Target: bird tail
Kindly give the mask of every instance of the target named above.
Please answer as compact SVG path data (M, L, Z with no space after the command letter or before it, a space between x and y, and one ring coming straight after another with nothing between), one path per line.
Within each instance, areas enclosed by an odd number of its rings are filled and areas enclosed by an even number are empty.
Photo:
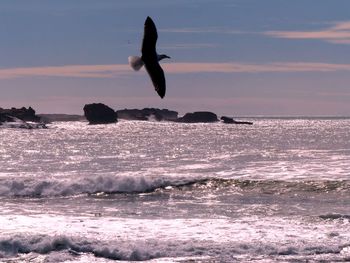
M141 68L144 64L141 58L142 57L134 56L130 56L128 57L129 65L136 71L140 70Z

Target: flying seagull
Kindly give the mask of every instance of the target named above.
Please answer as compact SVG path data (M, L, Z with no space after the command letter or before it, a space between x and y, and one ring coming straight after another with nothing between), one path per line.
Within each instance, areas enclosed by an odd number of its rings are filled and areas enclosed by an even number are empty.
M140 68L144 65L159 96L162 98L165 96L166 86L165 78L164 73L160 65L159 66L159 61L165 58L171 58L164 54L157 54L156 49L156 44L158 36L156 27L152 19L148 16L145 21L144 28L144 33L141 51L142 55L141 57L135 56L129 56L128 59L130 66L136 71L140 70Z

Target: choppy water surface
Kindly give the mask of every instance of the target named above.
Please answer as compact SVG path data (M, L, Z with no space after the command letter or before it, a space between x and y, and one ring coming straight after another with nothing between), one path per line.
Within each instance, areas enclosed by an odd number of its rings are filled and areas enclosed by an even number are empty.
M0 200L2 207L0 214L0 262L104 262L117 261L182 262L261 262L350 261L350 119L305 119L253 119L254 125L193 124L123 121L116 124L91 126L84 122L54 123L44 130L0 129Z

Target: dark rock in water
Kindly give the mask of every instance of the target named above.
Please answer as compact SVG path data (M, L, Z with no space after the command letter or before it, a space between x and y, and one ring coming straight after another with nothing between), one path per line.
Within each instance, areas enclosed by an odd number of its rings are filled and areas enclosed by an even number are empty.
M86 118L89 122L91 124L104 124L113 123L117 122L117 116L114 110L111 108L101 103L94 103L92 104L86 104L83 109L84 110L84 114Z
M5 122L13 122L13 118L9 115L0 113L0 125Z
M24 107L18 109L17 108L5 109L0 108L0 122L10 121L11 122L12 121L11 117L14 117L19 119L23 121L38 122L40 122L40 117L35 114L35 110L30 107L28 109ZM10 117L11 118L7 120L8 117Z
M218 120L217 116L216 114L211 112L206 112L204 111L202 112L186 113L185 115L177 120L178 122L193 123L202 123L217 122Z
M222 116L221 119L223 122L223 123L230 124L245 124L250 125L254 124L252 122L242 121L236 121L232 118L224 116Z
M144 112L146 116L150 116L148 117L154 116L156 120L161 121L161 120L172 121L177 120L178 116L178 112L169 110L167 109L146 108L145 108L141 111Z
M253 122L243 121L234 121L234 124L240 124L253 125Z
M222 116L221 119L224 123L230 124L235 122L233 119L233 118L228 117L224 116Z
M142 111L143 110L135 109L123 109L125 110L120 110L116 111L117 116L119 119L132 120L141 120L145 121L149 119L148 118Z
M0 123L0 127L8 128L12 128L29 129L47 129L47 127L45 123L26 122L16 118L13 119L9 121Z
M31 107L27 108L23 107L18 109L17 108L5 109L0 108L0 126L7 128L15 128L30 129L47 128L45 124L41 122L41 118L35 114L35 109L34 111Z
M234 124L242 124L249 125L253 125L253 122L243 121L234 121Z
M167 109L145 108L141 110L137 109L128 109L120 110L116 111L118 118L122 119L131 120L149 120L153 116L155 120L160 121L164 120L169 121L173 121L177 120L178 116L178 112L174 111L171 111Z

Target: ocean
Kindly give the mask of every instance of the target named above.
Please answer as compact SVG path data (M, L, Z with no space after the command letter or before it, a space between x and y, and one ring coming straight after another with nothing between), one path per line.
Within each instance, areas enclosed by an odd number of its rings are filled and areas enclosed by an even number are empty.
M85 122L53 122L48 129L22 129L0 128L0 262L131 262L135 261L156 262L350 262L350 118L250 118L254 125L229 125L221 123L191 124L165 122L123 121L107 125L89 125Z

